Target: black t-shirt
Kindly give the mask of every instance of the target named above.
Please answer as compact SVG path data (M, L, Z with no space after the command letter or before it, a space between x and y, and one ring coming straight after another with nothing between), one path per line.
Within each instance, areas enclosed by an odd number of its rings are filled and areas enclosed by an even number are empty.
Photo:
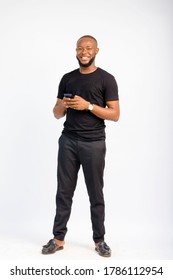
M71 93L74 95L78 95L93 104L98 105L102 107L106 107L106 102L109 101L118 100L118 87L114 76L104 70L98 67L94 72L87 74L81 74L79 69L74 70L64 75L61 80L59 85L58 94L57 98L63 99L64 93ZM69 137L83 141L94 141L101 140L105 139L105 123L103 119L99 118L87 110L80 111L68 108L66 116L66 120L64 123L64 128L62 133Z

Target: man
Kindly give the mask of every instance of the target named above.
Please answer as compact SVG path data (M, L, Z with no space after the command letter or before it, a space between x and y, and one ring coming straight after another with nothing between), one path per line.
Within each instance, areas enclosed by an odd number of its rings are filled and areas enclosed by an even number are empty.
M119 114L118 88L115 79L112 75L95 65L95 58L99 50L96 39L89 35L84 35L77 41L76 56L80 68L64 75L61 80L59 86L57 101L53 110L54 116L58 119L66 115L66 120L64 123L64 128L59 140L58 167L57 175L58 185L56 200L56 213L53 230L54 238L50 240L47 244L43 246L42 253L47 254L53 253L64 248L64 241L67 230L67 223L70 216L73 196L77 181L77 176L80 166L82 166L90 202L91 216L93 235L93 239L95 243L95 249L99 255L106 257L111 256L111 250L104 240L105 230L104 222L105 216L105 208L103 190L103 175L105 163L105 155L106 151L105 142L105 125L104 120L118 121L120 112Z

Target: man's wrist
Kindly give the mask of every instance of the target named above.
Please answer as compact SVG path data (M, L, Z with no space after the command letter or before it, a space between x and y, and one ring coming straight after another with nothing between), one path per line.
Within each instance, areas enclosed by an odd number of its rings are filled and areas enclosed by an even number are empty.
M92 111L93 110L94 106L93 104L89 103L87 110Z

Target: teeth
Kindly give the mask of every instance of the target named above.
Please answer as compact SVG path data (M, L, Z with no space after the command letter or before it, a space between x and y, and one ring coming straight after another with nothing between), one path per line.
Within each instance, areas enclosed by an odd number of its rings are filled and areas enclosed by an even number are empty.
M88 60L88 57L82 57L82 60Z

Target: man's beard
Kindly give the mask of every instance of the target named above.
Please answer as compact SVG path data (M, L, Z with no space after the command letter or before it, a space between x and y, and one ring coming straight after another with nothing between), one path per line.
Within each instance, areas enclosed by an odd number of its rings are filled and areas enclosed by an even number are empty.
M89 62L85 64L81 62L78 58L79 57L76 57L81 68L82 67L87 68L88 67L94 62L95 58L95 56L92 58L91 58Z

